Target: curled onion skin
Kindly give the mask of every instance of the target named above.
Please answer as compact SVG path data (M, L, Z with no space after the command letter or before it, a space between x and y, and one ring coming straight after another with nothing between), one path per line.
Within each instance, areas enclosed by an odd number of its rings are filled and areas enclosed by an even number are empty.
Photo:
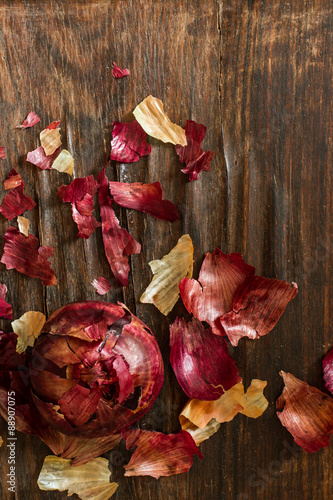
M33 400L38 410L47 423L62 433L77 437L100 437L110 433L116 433L140 419L148 410L156 399L163 382L163 363L158 345L153 335L143 322L129 312L124 306L97 301L68 304L55 312L46 323L43 330L47 335L41 336L34 349L30 365Z
M323 371L324 373L323 377L327 388L333 395L333 349L330 350L330 351L325 357L323 361Z
M333 400L330 396L300 380L290 373L286 373L281 370L280 374L284 380L285 386L281 395L276 402L277 414L282 424L292 435L296 443L308 452L314 452L324 447L329 445L330 435L333 434Z
M146 431L138 429L132 429L122 432L123 437L126 442L126 449L136 448L129 463L123 467L126 469L125 476L151 476L157 479L162 476L169 476L186 472L189 470L193 463L193 455L197 454L201 460L203 457L190 433L186 431L182 430L175 434L170 434L166 435L162 433L154 431Z
M216 400L226 391L242 380L239 375L235 362L229 354L227 342L224 337L214 335L211 328L205 329L202 323L194 318L187 324L183 318L176 318L175 322L170 326L170 344L171 348L170 361L178 381L184 391L190 398L202 400Z

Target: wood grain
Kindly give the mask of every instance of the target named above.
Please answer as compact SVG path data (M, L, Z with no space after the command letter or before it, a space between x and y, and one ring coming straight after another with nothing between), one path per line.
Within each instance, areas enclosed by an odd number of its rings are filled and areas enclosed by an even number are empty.
M195 459L190 473L168 478L124 478L122 465L131 457L122 445L109 454L112 479L120 483L114 500L175 498L185 500L329 499L332 495L332 447L313 454L301 453L275 415L274 403L283 388L278 370L288 371L323 390L321 360L332 345L332 283L333 249L332 206L332 125L333 7L328 0L296 0L290 3L260 0L203 0L58 1L0 0L0 145L6 145L8 157L0 162L1 183L15 166L25 180L27 193L37 202L37 208L26 214L31 222L31 232L40 238L41 243L56 248L52 263L59 285L45 288L36 280L1 268L1 281L9 287L8 297L16 317L31 309L50 313L70 301L96 299L92 278L110 275L99 229L87 241L77 238L69 204L62 204L55 196L57 186L69 182L69 176L55 171L41 171L25 161L27 152L38 146L38 132L54 119L61 119L63 145L75 158L75 177L98 173L109 159L113 120L131 120L131 111L149 93L161 99L171 120L184 126L186 119L193 119L208 126L203 148L215 151L211 173L203 172L198 182L187 182L172 146L150 139L152 154L133 165L111 164L107 172L110 180L161 182L164 197L175 202L182 218L173 225L131 210L118 210L120 221L142 245L142 253L131 257L130 286L123 290L112 278L112 289L102 300L125 302L156 334L165 362L165 382L157 402L139 425L143 428L175 433L179 429L178 414L186 400L169 365L168 324L185 311L180 302L166 319L152 305L139 303L139 298L151 278L148 262L169 252L182 234L190 233L195 247L194 278L198 275L204 253L218 246L225 252L237 251L263 275L298 282L300 291L272 333L256 341L242 340L233 353L246 385L255 377L268 381L266 395L271 405L258 421L239 416L221 428L218 434L201 445L204 461ZM35 483L48 448L35 437L20 435L17 444L17 499L66 499L66 493L40 491ZM31 109L41 116L41 123L31 130L14 130ZM1 484L0 498L8 498L5 481L8 470L5 443L0 451ZM131 76L117 81L112 76L112 61L131 70ZM2 216L0 231L3 235L8 225ZM2 421L0 435L6 436L6 425Z

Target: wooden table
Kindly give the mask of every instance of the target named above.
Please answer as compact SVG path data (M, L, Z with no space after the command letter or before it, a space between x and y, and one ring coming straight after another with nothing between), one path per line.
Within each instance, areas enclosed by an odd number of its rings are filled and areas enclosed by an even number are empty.
M204 253L218 246L225 252L238 252L263 275L298 282L299 293L273 331L258 341L243 340L232 352L247 386L254 377L269 381L265 392L270 406L261 418L253 420L240 415L220 429L219 433L201 445L204 460L195 459L190 473L168 478L124 478L122 465L131 457L122 445L109 455L113 480L120 482L114 500L133 499L222 500L331 499L333 446L310 455L293 446L293 439L275 415L275 402L283 386L278 370L288 371L323 390L321 361L332 344L333 229L332 225L333 5L327 0L280 2L273 0L202 0L54 1L0 0L0 145L7 145L8 158L0 163L2 183L13 166L23 175L27 192L37 203L37 207L26 214L31 223L31 232L40 238L41 243L56 248L52 264L58 278L58 286L44 288L39 281L1 267L1 282L7 284L15 318L29 310L39 310L48 315L67 302L98 298L90 282L97 276L111 276L102 245L101 230L97 230L87 241L77 238L69 204L61 204L55 195L57 186L69 182L69 176L53 171L42 171L25 161L27 152L37 147L40 125L30 130L14 129L31 109L39 114L43 127L55 119L61 119L63 145L75 157L75 177L97 174L109 159L113 120L131 120L131 111L149 93L161 99L171 120L184 126L186 119L193 119L208 126L203 148L215 151L211 172L203 172L197 182L187 182L173 147L151 139L152 153L135 164L112 164L107 171L110 180L161 182L165 197L176 203L182 219L172 225L132 210L118 212L121 222L142 245L142 253L131 258L130 285L124 290L112 280L112 289L102 300L125 302L156 334L165 362L165 383L156 404L143 420L141 427L171 433L179 430L178 415L186 399L169 365L168 324L186 311L180 302L166 319L153 305L139 304L139 298L151 278L148 262L169 252L182 234L190 233L195 247L194 278L198 275ZM39 491L36 481L48 448L37 437L20 435L17 444L17 500L66 499L66 493ZM130 69L132 75L119 81L112 78L112 61ZM4 482L8 470L5 443L0 451L1 477ZM0 484L0 499L7 499L6 485ZM1 216L1 235L9 225ZM0 435L6 436L6 425L2 421Z

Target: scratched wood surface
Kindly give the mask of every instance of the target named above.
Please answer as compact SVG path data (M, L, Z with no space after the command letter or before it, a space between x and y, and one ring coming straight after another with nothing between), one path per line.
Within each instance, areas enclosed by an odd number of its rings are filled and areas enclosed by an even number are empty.
M259 274L298 282L300 291L272 333L257 341L242 340L233 353L246 385L255 377L269 381L265 393L270 405L262 417L255 421L240 415L220 429L219 433L201 445L204 461L195 460L189 473L169 478L123 478L123 467L130 457L123 444L108 455L113 480L120 483L114 499L170 499L184 500L331 499L333 446L313 454L300 451L275 415L274 403L282 388L280 368L324 390L320 362L333 343L331 311L333 307L331 270L333 263L332 192L332 137L333 5L326 0L284 2L255 0L102 1L0 1L0 145L6 145L8 157L0 162L1 183L14 166L26 181L26 191L37 203L37 207L26 215L41 243L55 248L52 264L58 278L58 286L43 288L39 281L1 267L1 282L7 284L15 318L32 308L49 314L70 301L98 298L89 282L98 275L112 277L104 255L100 229L87 241L77 238L69 204L61 204L55 195L57 186L69 182L69 176L53 171L41 171L25 161L27 152L38 146L38 132L54 119L62 120L62 144L75 157L75 177L98 173L109 159L113 120L130 120L133 107L149 94L162 98L171 120L184 126L186 119L193 119L208 126L204 147L216 151L211 173L202 173L198 182L188 183L172 146L150 139L152 154L133 165L112 164L108 169L109 180L161 182L165 197L176 203L182 219L172 225L131 210L118 212L121 222L142 245L142 253L131 258L130 286L122 290L111 277L112 289L102 300L125 302L156 334L165 362L165 383L156 404L139 425L168 433L179 430L178 414L186 400L169 365L168 324L185 311L180 302L166 319L152 305L140 304L138 299L152 277L147 263L166 254L183 234L190 233L195 247L194 278L198 273L204 253L218 246L225 252L240 252ZM66 492L41 492L35 484L44 458L50 450L35 437L19 435L16 451L16 500L66 499ZM0 499L9 498L6 483L7 472L6 425L2 420L0 432L6 442L0 450L1 480ZM30 130L14 130L31 109L39 114L42 123ZM130 69L132 75L119 81L112 78L112 61ZM9 225L1 216L1 235ZM2 327L8 330L10 321L2 321Z

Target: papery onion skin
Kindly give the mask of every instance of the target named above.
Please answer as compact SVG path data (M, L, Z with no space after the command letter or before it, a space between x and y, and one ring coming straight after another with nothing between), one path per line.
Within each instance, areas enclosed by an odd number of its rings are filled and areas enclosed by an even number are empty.
M87 239L89 238L96 228L101 226L101 223L96 220L92 213L94 209L94 202L93 198L97 190L98 184L92 175L86 177L74 179L69 185L63 185L58 188L57 196L62 202L71 202L73 220L76 223L79 230L78 236Z
M7 292L7 286L3 284L0 284L0 317L4 318L5 319L12 319L12 306L6 302L5 297L5 296Z
M210 164L214 156L214 151L206 151L202 150L201 145L206 133L206 127L191 120L187 120L186 123L185 129L187 144L186 146L175 145L175 149L181 162L186 164L186 167L181 170L184 174L189 174L189 181L198 180L200 172L204 170L209 172L210 168Z
M6 147L2 146L0 146L0 159L5 159L6 157Z
M9 227L4 235L5 241L4 252L0 262L6 265L6 269L14 269L28 276L41 279L44 286L52 286L56 284L57 280L55 274L47 259L53 255L53 248L49 247L40 246L38 238L30 234L27 238L15 228Z
M98 197L100 208L100 212L102 223L102 234L105 253L111 269L118 282L123 286L128 286L128 276L130 269L128 261L128 256L132 254L140 253L141 249L141 245L133 238L127 230L121 227L112 207L112 202L110 197L108 181L106 174L106 168L103 168L98 177L99 186L98 191Z
M6 190L15 188L22 184L23 184L23 180L20 174L19 175L15 169L12 169L9 174L7 179L4 182L4 189Z
M193 455L197 454L201 460L203 457L191 435L186 431L181 431L176 434L172 434L166 435L159 432L153 432L136 429L121 432L125 440L127 449L131 449L137 447L133 454L129 463L123 467L126 469L125 476L151 476L157 479L162 476L169 476L186 472L189 470L193 463Z
M3 418L8 421L8 394L15 390L15 425L17 431L30 434L35 434L34 425L34 417L29 402L29 394L30 385L28 371L28 354L19 354L16 350L17 336L14 332L6 333L0 330L0 413Z
M26 160L34 165L39 167L42 170L52 170L52 165L56 158L59 156L61 147L59 146L52 155L47 156L42 146L37 147L34 151L28 152Z
M114 66L112 70L113 77L117 79L122 78L129 75L130 73L130 72L127 68L123 69L117 66L117 65L114 61L113 64Z
M84 438L65 435L49 425L38 412L32 400L29 367L29 355L25 353L20 355L17 351L17 335L13 333L7 333L0 331L0 414L8 422L8 393L15 390L15 408L16 430L23 433L38 435L50 448L53 453L67 459L72 459L71 466L83 464L109 450L118 444L121 439L121 433L111 434L95 438ZM57 386L53 385L52 389L56 392ZM50 388L52 383L51 379Z
M281 371L280 374L283 378L285 386L281 395L276 402L277 415L283 425L292 435L296 443L308 452L314 452L329 445L330 435L333 434L333 399L328 395L300 380L291 374Z
M96 291L99 295L104 295L111 289L111 285L108 279L107 279L103 277L98 277L93 280L91 284L93 285Z
M323 377L325 382L325 385L329 391L333 394L333 349L331 349L331 350L325 357L323 361L323 371L324 373Z
M294 282L292 285L284 281L256 276L249 276L237 290L233 300L232 311L225 314L220 318L220 322L232 345L236 346L242 337L248 337L252 339L257 339L269 333L274 327L280 318L289 303L296 295L298 291L297 285Z
M229 255L225 254L217 247L213 253L206 253L200 272L198 280L185 278L181 282L179 286L180 294L186 309L201 321L205 321L212 327L215 334L224 335L225 333L219 321L220 316L231 310L233 298L237 289L245 280L247 276L255 274L255 269L244 261L240 254L234 253Z
M34 112L30 112L22 123L22 124L17 126L16 128L30 128L37 124L40 120L39 116L35 113Z
M111 147L111 160L112 160L124 163L130 163L137 162L141 157L146 156L151 153L151 148L150 144L146 142L146 133L138 122L135 120L131 122L123 123L117 121L113 122L113 127Z
M176 318L175 322L170 326L170 344L171 348L170 357L170 361L179 383L186 394L191 398L202 400L216 400L226 391L242 380L239 374L234 359L229 355L227 341L222 337L213 334L211 328L205 329L203 325L199 321L194 318L187 324L183 318Z
M122 207L138 210L149 214L155 218L172 222L179 220L179 216L176 206L170 201L162 198L163 195L161 186L159 182L149 183L150 184L134 183L109 182L110 191L115 202Z
M34 405L49 424L62 433L77 437L99 437L111 433L116 433L135 422L145 414L154 402L161 388L163 381L163 362L156 340L146 325L120 305L116 305L105 302L92 301L70 304L56 311L45 324L43 331L50 334L40 338L34 349L30 366ZM133 380L134 394L127 396L131 389L129 377ZM125 364L119 363L122 359Z
M6 195L0 207L0 211L4 217L10 220L26 211L34 208L36 204L29 196L24 195L24 183L22 179L15 169L12 169L7 180L4 183L5 189L11 189ZM12 181L14 177L18 180L18 184L16 187L12 185Z

